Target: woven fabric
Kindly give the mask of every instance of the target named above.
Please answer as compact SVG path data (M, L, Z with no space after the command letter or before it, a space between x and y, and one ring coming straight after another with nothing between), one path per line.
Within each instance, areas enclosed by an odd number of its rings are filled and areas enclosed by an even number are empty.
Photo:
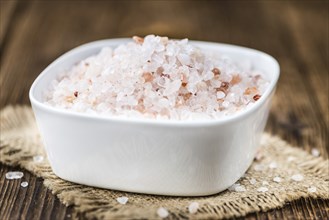
M175 197L148 195L116 191L85 186L62 180L54 174L46 157L31 108L26 106L8 106L1 111L1 117L0 162L9 165L21 167L44 179L44 185L50 189L65 205L73 205L76 214L82 215L88 218L105 219L155 219L160 218L157 214L158 207L165 207L169 212L169 219L185 218L196 219L203 219L207 218L216 219L243 216L251 212L264 211L282 206L287 202L304 197L329 199L329 161L319 157L315 157L305 151L291 146L279 138L264 133L262 140L261 153L262 157L254 161L248 171L238 182L241 186L233 190L228 190L211 196L199 197ZM189 213L187 206L193 202L199 202L199 210L193 214ZM123 196L129 197L128 203L124 205L118 203L116 198ZM41 155L46 158L40 162L33 160L33 156Z

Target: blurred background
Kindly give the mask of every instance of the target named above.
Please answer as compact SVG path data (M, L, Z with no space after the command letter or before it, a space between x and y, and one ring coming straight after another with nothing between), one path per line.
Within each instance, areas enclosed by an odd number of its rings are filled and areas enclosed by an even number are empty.
M103 0L85 1L77 0L65 1L4 0L0 1L0 109L9 104L29 104L28 91L33 81L44 68L60 55L77 46L92 41L109 38L130 37L136 35L143 36L150 34L168 36L172 38L187 38L195 40L210 41L240 45L257 49L268 53L276 58L281 66L281 75L268 123L266 130L283 138L292 144L308 150L317 147L323 156L328 158L328 128L329 124L328 101L328 44L329 40L328 19L328 0L303 0L299 1L269 0L201 1L194 0L186 1L169 0L165 1L157 0L119 0L107 1ZM311 204L319 204L306 199ZM326 206L328 210L328 200Z

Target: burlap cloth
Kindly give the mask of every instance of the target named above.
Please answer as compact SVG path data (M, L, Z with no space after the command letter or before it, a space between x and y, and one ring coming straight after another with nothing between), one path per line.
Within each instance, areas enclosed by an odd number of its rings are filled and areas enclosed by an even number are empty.
M109 219L157 219L157 209L162 206L170 212L169 219L181 218L202 219L208 218L215 219L244 216L248 213L267 210L280 207L287 202L304 197L320 198L329 199L329 162L320 157L316 157L302 150L291 146L279 138L264 133L261 151L264 157L255 161L244 176L238 182L246 188L245 192L227 191L210 196L200 197L170 197L139 194L108 190L85 186L62 180L53 173L47 159L42 162L35 162L32 156L43 155L46 159L46 154L42 146L31 108L24 106L13 107L9 106L1 111L1 131L0 162L14 166L18 165L44 179L44 183L65 205L73 205L75 214L82 213L86 218ZM197 213L191 215L186 207L192 202L198 202L200 207ZM121 196L125 196L130 199L126 205L119 204L115 199ZM293 174L300 174L305 178L298 182L291 179ZM283 178L281 183L272 180L276 176ZM262 186L267 187L267 192L256 191ZM257 183L251 184L254 178ZM316 188L315 192L309 188Z

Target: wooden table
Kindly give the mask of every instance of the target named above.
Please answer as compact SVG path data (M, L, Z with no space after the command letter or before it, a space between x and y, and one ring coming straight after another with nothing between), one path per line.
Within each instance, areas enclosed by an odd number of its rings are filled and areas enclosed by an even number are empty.
M106 38L129 37L135 35L143 36L149 33L164 35L174 38L187 38L199 40L213 41L241 45L265 51L277 58L281 66L281 76L266 130L281 137L290 143L306 150L316 147L324 157L328 159L328 124L329 120L328 105L328 1L181 1L23 1L1 1L0 45L1 61L1 92L0 107L10 104L29 104L28 93L31 84L38 74L52 61L65 52L83 43ZM24 171L30 186L23 190L18 184L5 180L4 176L6 172L15 168L0 164L0 219L70 219L72 207L66 207L42 185L42 180ZM300 199L287 205L283 208L263 213L248 214L247 219L329 219L329 200Z

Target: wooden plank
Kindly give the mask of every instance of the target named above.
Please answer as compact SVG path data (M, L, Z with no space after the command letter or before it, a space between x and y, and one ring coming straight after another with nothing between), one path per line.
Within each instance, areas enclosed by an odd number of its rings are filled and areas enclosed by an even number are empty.
M318 101L321 114L324 118L327 125L329 124L329 117L328 110L329 112L328 97L329 92L328 69L328 52L329 44L328 40L323 39L329 39L329 29L324 27L328 27L328 13L329 1L316 1L314 2L310 2L300 5L296 5L289 4L289 13L284 17L290 20L291 33L295 40L295 45L300 55L300 59L306 64L302 67L305 68L305 81L309 82L311 87L309 90L314 99Z
M326 148L327 144L326 140L327 126L323 114L317 109L320 105L318 100L314 98L314 94L310 92L310 86L309 82L305 80L305 74L309 74L305 70L301 71L301 67L310 65L301 59L299 49L293 44L297 40L293 37L299 33L292 35L293 29L289 23L284 18L285 15L290 13L291 7L281 7L285 4L279 4L276 2L272 2L265 5L262 11L268 15L266 18L269 26L272 29L267 30L271 36L271 43L277 46L268 48L274 54L276 54L282 69L276 97L275 97L268 128L272 133L276 133L287 140L292 144L301 146L305 149L309 150L315 147L319 149L325 157L328 157ZM276 11L280 11L281 16L275 16ZM280 31L276 30L281 22ZM321 75L325 75L323 71ZM266 6L271 5L270 8Z
M8 27L12 17L13 12L14 12L17 1L15 0L7 0L3 1L0 1L0 49L2 49L3 43L5 36L6 33L8 33Z
M0 206L0 213L3 220L8 219L8 220L25 218L30 219L71 219L72 215L72 207L66 207L42 185L42 180L33 176L33 175L26 171L19 168L5 166L0 163L0 173L2 178L0 180L0 192L4 193L6 197L0 197L0 204L5 204L5 206ZM329 200L300 199L285 206L284 208L272 210L268 212L262 212L249 214L246 218L236 218L239 219L314 219L324 219L329 216ZM19 180L14 180L15 182L4 179L5 173L14 170L19 170L24 172L26 180L29 182L29 187L22 189ZM8 194L10 194L10 200L8 200ZM303 210L307 209L310 211L304 212ZM18 193L23 191L27 191L24 193ZM10 201L10 205L5 202Z
M0 106L1 108L7 104L22 103L29 103L28 94L29 89L36 76L50 63L60 55L78 45L99 39L119 37L116 28L120 15L119 13L108 13L107 8L111 5L112 12L119 11L124 5L113 2L109 5L106 1L99 2L96 7L91 6L88 2L82 2L78 5L74 2L59 2L54 1L40 2L35 2L31 5L26 5L24 1L20 1L17 7L24 7L19 14L15 15L17 21L10 40L6 46L8 51L3 57L2 66L0 70L0 84L5 86L11 89L2 89L0 96ZM77 25L74 21L78 19L81 22ZM86 34L86 30L91 34Z
M14 12L11 30L6 33L6 43L2 52L0 75L1 92L0 97L0 107L10 103L28 103L28 90L35 77L51 62L62 53L80 44L99 39L131 36L152 33L178 38L186 37L194 39L223 42L247 46L268 52L278 59L281 65L282 73L268 124L267 130L284 138L289 142L309 150L316 146L327 158L328 106L326 79L328 68L328 43L324 40L328 33L324 27L328 21L327 1L284 2L266 1L210 1L206 3L199 1L173 1L169 2L163 1L99 1L92 4L83 1L78 3L65 1L61 2L50 1L44 2L33 2L19 1ZM5 172L12 168L0 164L0 205L0 215L5 219L69 219L73 208L65 208L42 184L42 180L24 171L31 185L26 189L22 190L19 185L3 179ZM324 219L329 216L329 200L302 199L286 205L281 209L249 214L246 219Z
M2 220L25 219L59 219L57 220L66 219L71 219L72 211L72 207L67 207L59 202L59 201L56 197L52 195L50 191L44 187L42 179L38 178L26 171L17 167L11 167L0 164L0 215ZM22 180L5 180L5 173L10 171L21 171L25 174ZM26 181L29 183L28 187L24 188L20 186L21 181Z

